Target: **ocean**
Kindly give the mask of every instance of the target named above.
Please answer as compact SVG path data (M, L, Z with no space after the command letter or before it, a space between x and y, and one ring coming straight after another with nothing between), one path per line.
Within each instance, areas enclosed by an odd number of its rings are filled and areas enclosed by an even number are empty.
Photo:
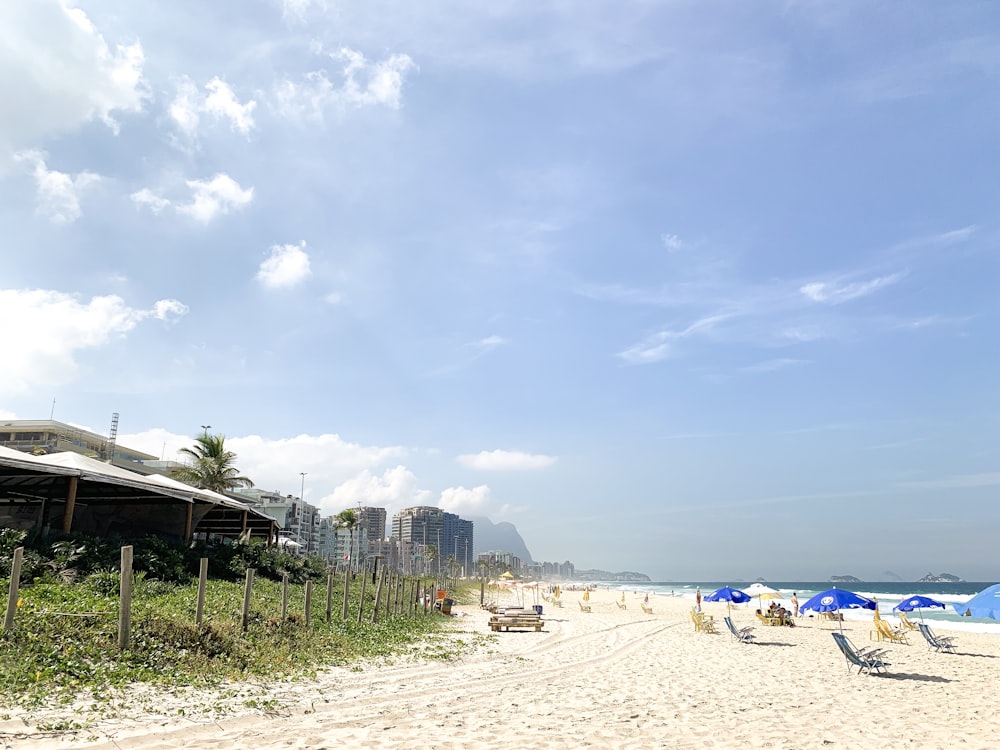
M894 617L893 607L909 596L918 594L930 597L947 605L947 609L927 609L911 614L911 620L922 618L929 623L946 623L949 629L1000 634L1000 622L995 620L970 618L958 615L951 605L965 603L979 592L997 582L966 582L946 583L884 582L833 583L820 581L768 581L762 582L782 593L784 598L777 600L790 608L789 599L794 591L801 604L815 594L835 587L852 591L878 601L880 613L885 617ZM656 596L674 596L694 599L698 587L705 596L719 587L748 588L752 583L727 581L673 582L598 583L598 586ZM870 610L844 610L845 619L866 620L871 618ZM735 606L749 608L749 604ZM752 604L756 608L756 599Z

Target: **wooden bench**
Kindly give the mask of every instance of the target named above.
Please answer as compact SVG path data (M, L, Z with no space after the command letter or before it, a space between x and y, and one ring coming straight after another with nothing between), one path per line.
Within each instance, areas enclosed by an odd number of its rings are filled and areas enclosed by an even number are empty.
M512 628L521 629L533 629L537 632L542 630L544 622L537 613L522 613L514 615L497 615L490 618L489 624L492 631L497 632L504 630L508 631Z

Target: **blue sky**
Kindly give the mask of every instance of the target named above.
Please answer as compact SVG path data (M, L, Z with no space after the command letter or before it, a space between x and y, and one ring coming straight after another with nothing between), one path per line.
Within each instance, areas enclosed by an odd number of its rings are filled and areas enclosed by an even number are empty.
M122 0L16 0L0 5L0 179L0 308L5 352L0 374L0 417L55 418L104 432L119 412L119 442L169 458L206 424L223 434L258 487L299 494L331 513L362 502L390 509L424 503L516 524L535 558L614 570L639 570L659 579L880 577L888 569L908 578L945 570L970 579L1000 579L1000 479L998 179L1000 172L1000 8L991 3L520 1L487 3L304 0L136 4Z

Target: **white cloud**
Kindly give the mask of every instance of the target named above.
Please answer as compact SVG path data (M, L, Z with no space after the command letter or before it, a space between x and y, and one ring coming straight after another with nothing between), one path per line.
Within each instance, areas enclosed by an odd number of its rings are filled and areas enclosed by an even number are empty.
M227 120L232 130L247 135L255 126L253 112L256 107L256 101L251 100L241 105L230 86L218 77L212 78L204 87L208 94L202 94L190 78L184 77L178 82L176 95L168 110L170 116L180 130L190 137L196 136L202 114L210 115L216 120Z
M337 486L332 493L322 498L320 505L329 512L333 513L348 507L355 507L359 504L386 507L389 517L404 507L432 504L432 492L419 488L416 476L404 466L399 465L378 475L366 470Z
M254 189L252 187L245 190L231 177L223 173L218 173L210 181L189 180L185 183L193 190L192 203L176 206L178 211L206 224L219 214L227 214L231 211L242 208L252 202Z
M326 10L327 4L325 0L283 0L283 17L287 19L303 20L309 11L315 8L318 12Z
M684 248L684 244L681 240L678 235L665 233L661 235L660 240L664 247L669 253L678 252Z
M72 131L92 120L100 120L117 132L116 112L141 112L147 92L142 80L143 52L140 44L110 46L82 9L73 7L64 0L4 0L0 5L0 88L0 152L12 147L31 144L46 136Z
M311 275L310 258L305 249L305 241L297 245L275 245L271 247L269 257L261 263L256 278L263 285L270 288L285 288L292 287L302 282Z
M507 340L497 335L492 335L471 343L468 345L479 350L484 354L498 347L507 343Z
M66 384L73 381L78 373L77 352L103 347L112 337L126 335L145 319L169 320L187 314L187 307L176 300L160 300L150 309L131 308L120 297L113 295L95 297L85 303L74 296L50 290L8 290L0 290L0 320L19 321L17 325L7 325L4 333L5 353L3 369L0 375L0 396L28 392L41 386Z
M402 90L406 73L416 67L411 58L404 54L395 54L376 62L368 61L362 53L348 48L343 48L329 56L340 64L339 79L334 83L324 70L308 72L298 83L285 78L275 89L276 108L282 115L296 119L305 118L322 119L325 109L332 107L348 107L385 106L397 110L401 105Z
M167 199L159 196L154 193L148 188L143 188L130 195L131 200L135 203L137 207L146 206L155 214L159 214L163 209L171 205L171 202Z
M839 304L854 299L872 294L897 282L906 275L902 273L896 273L860 282L841 284L834 282L811 282L800 287L800 292L811 300L822 303Z
M532 470L546 468L556 462L556 457L543 454L531 454L519 451L509 451L497 449L492 451L483 451L477 454L467 454L459 455L456 460L467 468L490 471L509 471Z
M30 165L35 182L38 204L36 212L48 218L55 224L69 224L77 220L82 214L80 203L80 193L90 186L100 181L100 175L85 171L73 175L48 169L45 162L46 154L36 150L29 150L14 154L15 161Z
M490 503L490 488L486 485L481 485L470 489L463 487L448 488L442 492L438 505L443 510L460 515L484 515Z

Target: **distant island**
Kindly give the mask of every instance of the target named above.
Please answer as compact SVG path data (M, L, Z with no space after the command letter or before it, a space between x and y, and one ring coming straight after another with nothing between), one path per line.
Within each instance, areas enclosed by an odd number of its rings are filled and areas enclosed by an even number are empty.
M938 574L928 573L917 581L919 583L952 583L965 582L964 579L949 573L942 573Z
M582 580L603 581L651 582L650 576L638 572L626 571L617 573L599 570L576 570L573 578Z
M851 575L835 575L829 577L829 582L836 583L862 583L861 579Z

